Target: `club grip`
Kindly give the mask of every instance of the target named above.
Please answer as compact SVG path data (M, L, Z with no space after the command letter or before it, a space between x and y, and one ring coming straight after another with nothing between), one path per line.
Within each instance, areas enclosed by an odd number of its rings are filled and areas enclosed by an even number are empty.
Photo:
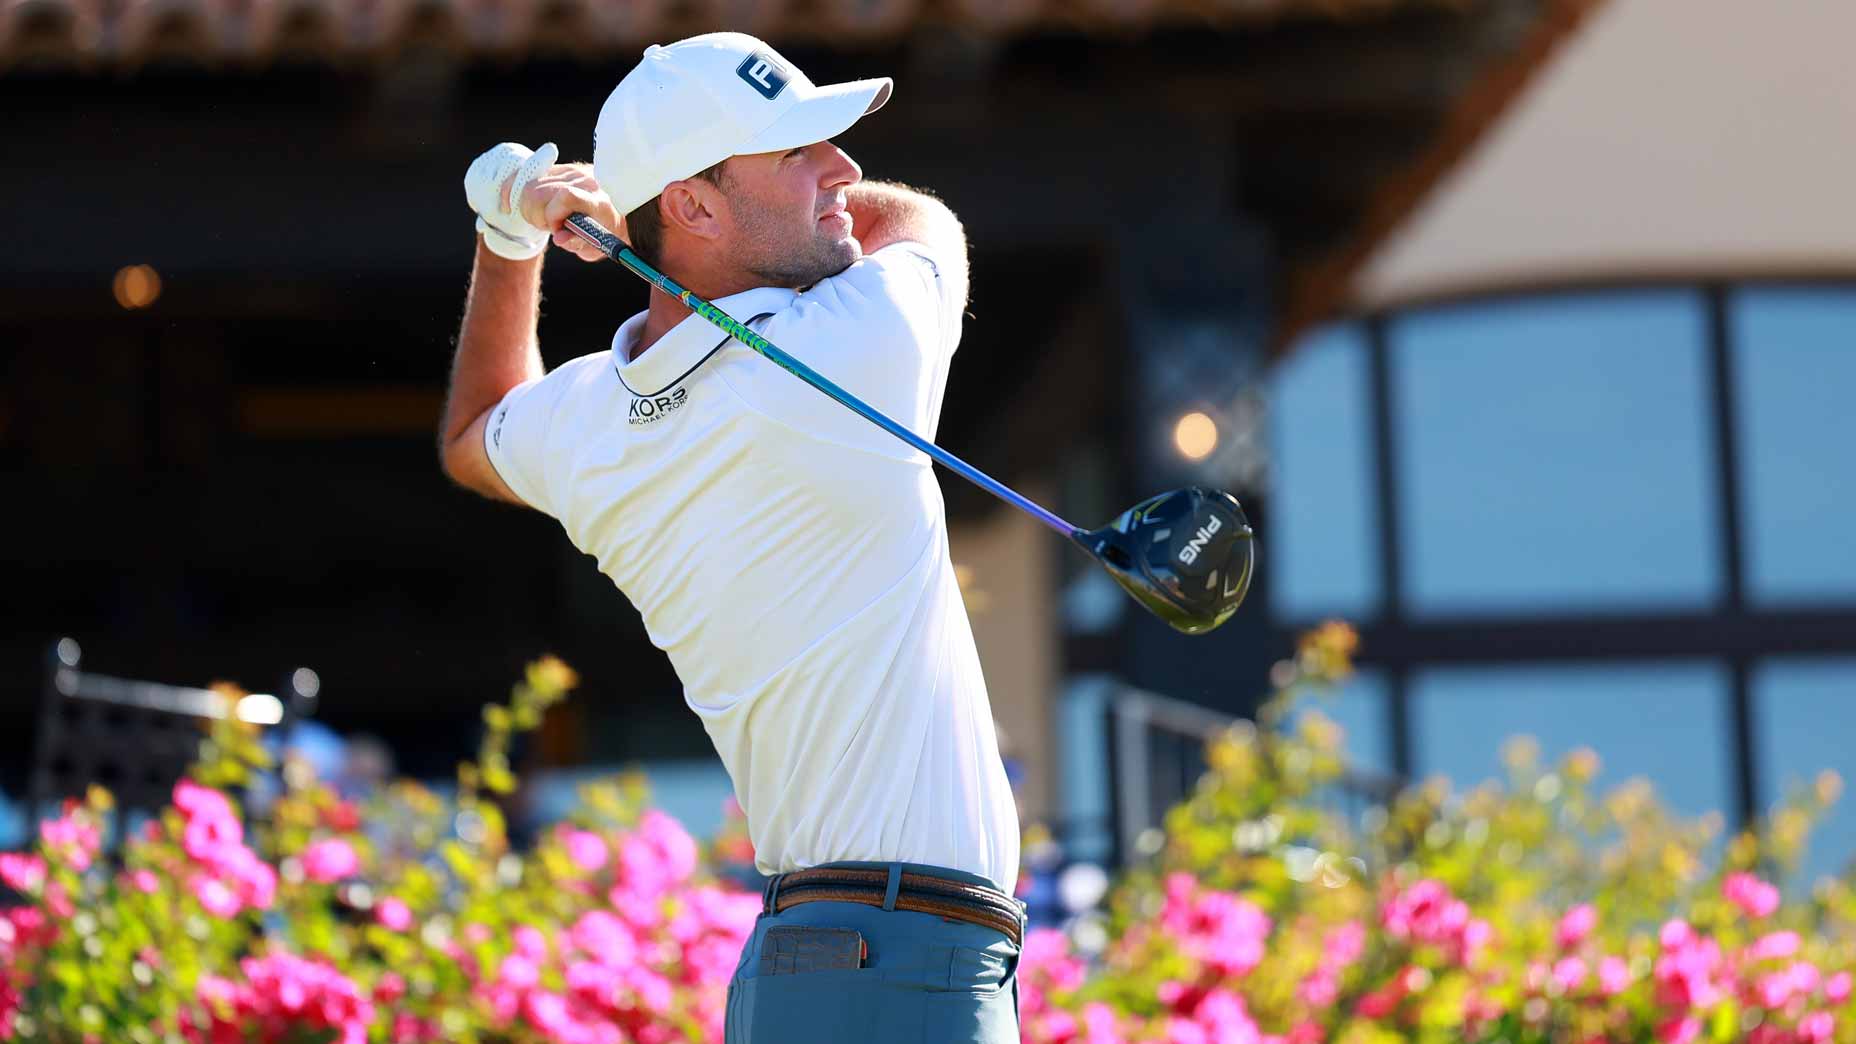
M626 245L617 235L605 228L588 215L576 213L569 216L566 223L577 234L600 249L608 256L616 260L620 250L625 249Z

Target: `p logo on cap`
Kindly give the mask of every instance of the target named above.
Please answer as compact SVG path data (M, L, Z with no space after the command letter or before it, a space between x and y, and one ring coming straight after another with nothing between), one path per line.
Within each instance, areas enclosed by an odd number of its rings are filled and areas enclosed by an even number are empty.
M748 56L737 69L737 75L768 100L774 100L787 86L788 76L775 60L763 53L757 52Z

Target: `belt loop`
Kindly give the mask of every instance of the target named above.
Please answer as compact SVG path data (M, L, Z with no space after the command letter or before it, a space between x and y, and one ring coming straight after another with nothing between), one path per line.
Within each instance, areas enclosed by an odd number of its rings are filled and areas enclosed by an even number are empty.
M898 863L890 863L888 869L888 880L882 910L891 912L895 911L901 882L902 864Z
M763 913L770 916L777 914L777 897L784 874L773 874L764 889L764 904Z

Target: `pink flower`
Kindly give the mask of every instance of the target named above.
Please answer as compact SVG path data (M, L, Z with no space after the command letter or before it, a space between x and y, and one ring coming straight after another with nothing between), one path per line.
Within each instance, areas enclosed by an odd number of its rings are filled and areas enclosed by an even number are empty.
M1086 977L1087 970L1083 962L1070 955L1067 937L1060 931L1049 929L1033 929L1024 936L1019 965L1020 1011L1028 1021L1051 1010L1047 997L1050 992L1067 992L1078 988Z
M1571 992L1583 984L1588 974L1587 964L1580 958L1575 956L1568 956L1555 963L1551 973L1553 981L1561 992Z
M216 868L238 895L244 904L259 909L268 909L274 900L277 878L275 869L259 858L248 848L241 844L220 852L216 862Z
M1559 921L1556 934L1558 945L1563 949L1569 949L1577 946L1589 936L1597 922L1597 912L1591 904L1579 904L1570 908Z
M1203 962L1209 970L1221 976L1234 977L1245 975L1262 960L1265 941L1271 929L1271 919L1255 904L1235 894L1200 888L1188 874L1172 874L1166 881L1166 899L1161 915L1162 926L1177 939L1186 954Z
M374 999L383 1004L392 1005L406 994L406 984L404 978L395 972L387 971L382 974L375 986L373 993Z
M1727 875L1723 882L1722 891L1723 896L1740 908L1750 917L1763 918L1773 913L1780 905L1780 893L1776 887L1749 873L1740 872Z
M579 830L567 830L563 839L565 848L572 862L584 872L591 873L598 871L606 864L609 856L608 848L604 840L598 835L589 831Z
M1831 1040L1835 1027L1834 1018L1830 1013L1820 1011L1805 1015L1798 1021L1797 1030L1799 1040L1808 1044L1822 1044Z
M382 899L375 907L375 918L379 924L395 932L404 932L411 928L413 921L412 913L407 903L397 897L389 896Z
M41 840L60 860L79 872L87 870L101 845L101 839L96 824L87 817L79 815L73 810L56 819L42 821L40 825Z
M44 911L36 907L24 906L0 909L0 922L10 929L13 942L18 946L42 946L50 943L56 938L57 928L46 916Z
M1368 993L1356 1004L1356 1014L1366 1019L1381 1019L1391 1014L1397 1007L1403 998L1398 994L1381 989Z
M1758 977L1754 985L1754 994L1761 1006L1769 1010L1782 1008L1792 995L1794 987L1790 976L1784 973L1772 973Z
M1823 987L1826 999L1832 1003L1840 1005L1848 1000L1852 991L1852 975L1848 972L1837 972L1826 980Z
M1312 1019L1300 1022L1292 1028L1285 1039L1284 1044L1321 1044L1325 1037L1325 1031L1321 1023Z
M205 974L196 988L198 999L204 1003L205 1024L193 1023L194 1033L183 1033L195 1040L276 1040L299 1028L323 1038L322 1030L335 1030L334 1038L344 1044L365 1044L374 1013L373 1001L337 969L321 959L307 960L279 950L262 957L244 959L238 963L245 980L241 983Z
M0 853L0 882L17 891L29 895L37 893L44 883L48 867L43 859L33 855L10 853Z
M229 918L236 915L242 907L238 898L226 884L216 878L205 876L197 876L192 879L191 888L196 898L208 913L220 918Z
M1760 961L1789 957L1798 952L1801 941L1797 932L1782 931L1768 934L1758 939L1748 948L1747 955L1751 960Z
M503 986L517 990L533 987L539 980L539 968L533 960L519 953L512 953L504 958L497 973L497 982Z
M237 819L236 814L225 794L218 790L198 785L189 779L183 778L176 783L172 798L173 804L189 819L200 818Z
M395 1014L392 1028L389 1037L391 1044L420 1044L420 1042L440 1039L437 1024L429 1024L408 1012L400 1011Z
M1357 921L1349 921L1329 931L1324 938L1321 962L1324 967L1336 970L1343 969L1359 958L1363 951L1366 938L1366 928Z
M22 1000L17 988L12 984L4 969L0 969L0 1039L11 1039L14 1033L14 1017L21 1006Z
M1493 928L1488 921L1481 919L1472 919L1465 926L1457 943L1458 959L1466 964L1474 961L1481 951L1493 937Z
M328 838L313 842L304 850L301 857L305 873L310 879L324 883L331 883L359 872L359 859L352 846L345 840L338 838Z
M1665 923L1660 930L1659 939L1663 948L1667 950L1679 949L1688 945L1694 938L1693 930L1684 920L1674 919Z
M626 836L620 842L621 879L628 889L646 898L655 898L688 880L695 870L699 852L694 841L675 819L657 810L649 810L641 817L636 832Z
M128 881L131 887L145 894L152 894L159 889L159 879L152 871L145 869L139 869L128 874Z
M199 862L210 863L219 859L226 850L242 846L243 839L242 824L235 818L202 815L188 820L182 830L182 847L189 857Z
M1393 938L1443 947L1457 962L1468 963L1474 959L1494 933L1487 921L1472 918L1468 905L1452 896L1445 884L1432 879L1423 879L1397 894L1381 908L1381 923Z
M1653 970L1659 997L1663 1002L1682 1009L1705 1008L1714 1005L1721 992L1715 977L1723 965L1719 945L1712 939L1697 939L1690 933L1683 945L1667 949L1656 959ZM1665 939L1671 934L1666 926Z
M1122 1039L1117 1024L1118 1018L1113 1008L1101 1002L1092 1002L1084 1005L1082 1014L1086 1032L1085 1038L1086 1044L1122 1044Z
M75 915L76 908L64 886L56 881L51 881L46 884L43 896L46 909L59 919L69 919Z
M1688 1044L1700 1035L1701 1023L1699 1018L1691 1015L1669 1019L1656 1028L1657 1038L1665 1044Z
M545 935L538 929L530 925L525 924L517 926L513 933L513 944L516 952L539 964L546 961L549 949Z
M1304 978L1298 986L1296 994L1298 1000L1312 1008L1326 1008L1337 1000L1339 992L1338 980L1333 972L1321 968Z
M1630 974L1627 962L1616 956L1605 956L1600 960L1597 971L1600 993L1608 998L1624 991L1630 983Z

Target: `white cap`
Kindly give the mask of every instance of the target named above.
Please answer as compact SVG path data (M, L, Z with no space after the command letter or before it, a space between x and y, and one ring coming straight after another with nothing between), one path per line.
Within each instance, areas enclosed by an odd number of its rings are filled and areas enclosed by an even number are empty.
M832 138L889 100L893 84L887 77L819 87L762 40L743 33L717 32L645 49L642 61L615 88L602 107L595 129L594 171L598 181L621 215L656 197L671 182L688 178L731 156L786 150Z

